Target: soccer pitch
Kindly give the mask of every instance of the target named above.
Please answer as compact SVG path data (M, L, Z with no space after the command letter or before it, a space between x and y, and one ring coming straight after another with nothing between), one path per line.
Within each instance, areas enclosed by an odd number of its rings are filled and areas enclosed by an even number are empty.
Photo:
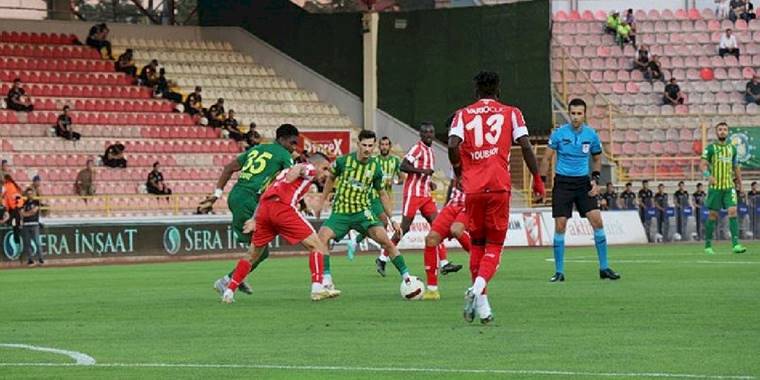
M441 278L442 300L435 302L403 301L399 294L400 277L390 265L386 279L374 272L374 255L363 255L350 262L343 256L333 258L333 274L342 297L317 303L309 301L307 257L278 258L267 261L249 278L254 295L237 294L235 305L221 304L211 282L234 266L232 261L6 270L0 272L0 379L117 378L297 378L301 379L414 378L512 378L527 379L654 378L733 379L760 377L760 244L748 243L748 254L734 255L726 243L718 243L715 256L705 256L699 244L610 247L610 265L623 276L619 282L599 281L594 248L569 248L566 257L566 283L550 284L547 280L553 272L551 248L505 250L500 271L488 289L496 320L493 325L467 324L462 318L463 292L470 282L467 269ZM79 352L95 359L95 365L79 365L69 356L8 346L20 344ZM413 274L424 277L420 252L405 252ZM466 264L467 256L462 253L449 254L455 262Z

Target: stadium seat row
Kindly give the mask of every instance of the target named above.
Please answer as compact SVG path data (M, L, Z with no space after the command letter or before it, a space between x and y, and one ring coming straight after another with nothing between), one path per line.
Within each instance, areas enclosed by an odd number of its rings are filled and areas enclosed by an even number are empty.
M637 20L653 20L666 19L693 20L706 19L708 20L716 18L713 9L705 8L700 11L694 7L688 10L684 9L676 9L675 11L670 9L665 9L661 11L656 9L652 9L647 11L639 9L634 10L634 15ZM553 17L554 21L561 22L594 21L605 21L609 13L603 10L599 10L595 12L588 10L582 12L576 11L567 12L560 10L555 13Z
M74 34L44 33L8 31L2 31L0 34L0 42L9 43L41 44L58 45L70 45L79 39Z
M23 86L27 94L31 96L79 97L88 98L142 98L146 99L152 97L152 92L149 88L134 86L91 85L45 84L24 84ZM0 91L5 95L13 84L8 83L3 83L0 87Z
M124 138L124 137L135 138L185 139L215 139L220 137L220 130L211 128L195 126L170 127L166 126L155 127L149 126L121 125L117 126L111 125L79 125L75 124L72 128L86 138L97 137ZM0 123L0 135L10 137L37 137L52 136L52 127L53 123L31 124L4 124Z
M101 55L98 51L88 46L57 45L49 46L42 46L29 44L7 43L0 43L0 55L4 56L23 57L54 58L69 58L92 59L100 59Z
M26 83L63 84L115 85L129 85L133 84L134 79L122 73L64 73L43 71L15 70L9 70L0 70L0 81L12 81L17 78Z
M52 71L61 73L64 72L84 72L88 73L105 72L114 72L114 64L106 60L86 59L64 59L8 57L0 56L0 69L21 70L29 70Z
M173 113L172 114L162 113L115 113L93 112L72 112L71 115L73 124L112 125L145 126L161 125L166 126L189 126L194 124L189 115ZM39 112L35 111L27 114L27 122L33 124L54 124L58 118L59 112ZM7 119L6 122L14 122Z

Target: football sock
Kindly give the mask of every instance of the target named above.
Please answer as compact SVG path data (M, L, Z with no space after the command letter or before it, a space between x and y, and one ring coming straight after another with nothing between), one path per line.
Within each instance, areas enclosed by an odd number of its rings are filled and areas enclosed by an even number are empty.
M387 253L384 249L381 249L380 256L379 254L378 259L386 263L390 261L390 259Z
M605 233L603 228L599 228L594 230L594 239L598 257L599 265L600 270L608 269L607 252L607 242Z
M309 258L309 266L311 274L311 283L322 283L324 275L323 271L324 267L324 259L322 253L317 251L315 251L310 253Z
M489 305L487 294L486 296L485 292L482 294L476 295L476 302L478 315L482 318L487 317L492 314L490 304Z
M729 227L731 234L732 246L734 246L738 245L739 241L738 242L739 236L739 227L737 217L734 216L729 218Z
M705 247L711 247L712 245L712 241L714 234L714 229L716 221L708 218L705 224Z
M437 278L437 269L438 271L437 262L437 247L432 247L426 246L424 250L424 265L427 281L427 286L437 286L438 283Z
M482 277L478 276L475 280L472 287L473 291L473 292L477 297L477 295L481 295L487 284L486 280Z
M478 278L483 278L486 282L490 281L498 269L500 262L501 252L503 248L501 244L498 245L494 244L486 244L485 249L485 254L481 261L478 273ZM482 289L476 294L481 294L484 289ZM484 284L483 288L485 288Z
M471 246L471 241L469 233L465 232L464 231L457 239L460 244L465 251L470 252Z
M240 259L237 264L230 281L228 288L234 291L238 288L239 284L243 282L245 278L249 273L252 265L250 261L246 259Z
M480 266L480 263L485 253L485 246L472 245L470 255L470 266L471 280L474 281L477 277Z
M559 233L555 232L554 237L553 246L553 250L555 265L555 272L564 273L564 233Z
M439 265L442 266L446 265L449 261L447 260L448 256L447 248L445 246L443 242L441 242L438 246L437 256L439 261Z
M409 276L408 272L409 272L403 256L400 254L390 260L397 269L404 279L405 279Z
M252 263L249 273L256 269L261 263L269 257L269 246L265 247L260 256L259 259ZM230 272L228 274L229 277L232 278L235 270L235 268L232 268L234 269Z
M330 255L323 255L323 261L324 269L323 271L325 275L327 275L331 274Z

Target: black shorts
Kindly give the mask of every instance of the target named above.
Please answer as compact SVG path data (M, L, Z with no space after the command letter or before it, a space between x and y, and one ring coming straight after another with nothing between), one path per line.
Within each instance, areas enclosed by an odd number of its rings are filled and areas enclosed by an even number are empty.
M588 212L599 208L597 199L589 196L588 193L591 189L590 178L585 176L581 177L573 177L556 175L554 181L554 186L552 190L552 215L554 218L559 217L571 218L574 204L581 217L585 217Z

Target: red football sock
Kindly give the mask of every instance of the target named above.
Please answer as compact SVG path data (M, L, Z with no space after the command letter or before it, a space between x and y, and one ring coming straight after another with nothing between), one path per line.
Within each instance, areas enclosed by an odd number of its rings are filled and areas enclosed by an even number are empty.
M469 233L465 231L465 232L460 235L457 239L460 244L465 251L470 252L471 246L471 239Z
M239 284L243 282L249 273L252 266L251 262L246 259L240 259L237 264L233 273L232 279L228 285L228 288L234 291L238 288Z
M437 280L438 274L437 247L430 247L426 246L424 250L424 261L425 271L427 278L427 286L437 286L438 284Z
M440 261L447 260L447 249L442 241L438 246L438 260Z
M501 253L502 249L502 245L491 244L487 244L485 248L485 254L483 258L479 269L478 276L483 277L488 283L494 275L498 269L500 262Z
M474 282L478 275L479 270L482 259L485 253L485 246L472 245L470 253L470 266L471 280Z
M323 253L316 251L312 251L309 256L309 266L311 274L311 279L312 283L322 283L324 274L324 266Z

